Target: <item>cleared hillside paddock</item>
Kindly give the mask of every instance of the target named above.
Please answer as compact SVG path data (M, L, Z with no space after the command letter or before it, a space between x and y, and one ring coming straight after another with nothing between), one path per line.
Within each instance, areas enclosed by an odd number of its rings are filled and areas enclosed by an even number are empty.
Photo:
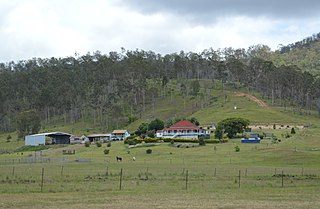
M263 140L261 144L240 144L238 139L234 139L224 144L208 144L204 146L199 146L179 148L169 143L146 144L135 148L130 148L122 142L114 142L110 148L110 153L105 155L103 151L106 145L99 147L93 146L71 145L76 151L74 155L62 155L63 147L54 149L43 150L40 156L39 152L29 152L14 154L2 154L0 161L0 208L129 208L229 208L278 208L282 209L291 208L318 208L320 201L318 197L320 190L319 150L318 135L320 131L316 129L298 130L296 135L284 140L280 143L272 144L270 140ZM152 154L146 154L146 149L152 149ZM241 151L235 152L235 146L239 146ZM117 161L116 156L122 156L122 161Z

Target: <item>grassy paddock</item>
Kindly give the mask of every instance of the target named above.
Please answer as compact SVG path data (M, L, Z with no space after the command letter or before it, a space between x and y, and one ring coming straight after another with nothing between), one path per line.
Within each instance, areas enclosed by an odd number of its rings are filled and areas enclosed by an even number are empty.
M239 139L234 139L225 144L212 144L191 148L178 148L168 143L161 143L151 147L144 147L130 148L122 142L113 142L108 155L103 155L103 150L107 148L104 143L102 147L77 145L40 151L1 155L0 162L0 208L7 208L148 208L152 207L159 208L289 208L318 208L320 201L317 195L320 191L320 178L318 142L319 129L306 129L297 131L296 135L277 144L273 144L266 139L260 144L241 144ZM76 155L62 155L63 149L75 149ZM123 158L122 162L116 162L115 155ZM235 146L240 146L240 152L235 152ZM152 154L146 154L146 149L152 149ZM137 161L131 161L134 155ZM42 180L42 171L44 167L44 174ZM119 175L122 168L122 177Z

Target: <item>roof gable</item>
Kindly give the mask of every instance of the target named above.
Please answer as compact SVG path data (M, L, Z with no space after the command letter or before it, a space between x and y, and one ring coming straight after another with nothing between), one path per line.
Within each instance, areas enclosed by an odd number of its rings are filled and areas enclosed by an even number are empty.
M114 134L124 134L128 131L126 130L115 130L111 133Z
M189 121L185 120L181 120L183 121L180 121L174 124L167 129L167 130L182 129L197 129L197 130L200 128Z

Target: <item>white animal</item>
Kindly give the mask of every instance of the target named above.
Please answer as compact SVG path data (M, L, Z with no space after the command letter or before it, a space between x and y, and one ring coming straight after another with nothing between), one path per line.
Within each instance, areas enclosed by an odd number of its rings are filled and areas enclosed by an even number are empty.
M131 160L136 161L136 158L134 157L131 158L133 159Z

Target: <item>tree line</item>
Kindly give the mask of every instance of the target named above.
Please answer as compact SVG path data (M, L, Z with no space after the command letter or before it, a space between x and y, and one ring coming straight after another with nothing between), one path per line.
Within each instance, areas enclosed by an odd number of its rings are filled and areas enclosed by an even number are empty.
M147 104L151 105L171 91L169 83L173 80L178 81L180 91L183 96L190 96L199 94L199 81L204 79L214 81L219 79L222 83L231 82L240 82L249 89L254 89L261 92L263 96L271 98L274 104L287 105L295 105L302 108L312 109L316 107L320 110L319 102L320 94L320 78L294 65L286 65L276 66L269 58L274 54L267 46L257 45L246 50L229 48L214 50L210 48L200 53L184 52L163 55L157 54L152 51L136 50L132 51L123 49L119 52L112 52L103 55L99 51L81 56L77 55L63 58L35 58L16 62L0 63L0 132L16 130L18 114L29 110L36 112L41 120L43 126L60 122L68 123L83 122L93 125L101 125L107 130L120 127L129 122L134 121L137 117L145 112Z

